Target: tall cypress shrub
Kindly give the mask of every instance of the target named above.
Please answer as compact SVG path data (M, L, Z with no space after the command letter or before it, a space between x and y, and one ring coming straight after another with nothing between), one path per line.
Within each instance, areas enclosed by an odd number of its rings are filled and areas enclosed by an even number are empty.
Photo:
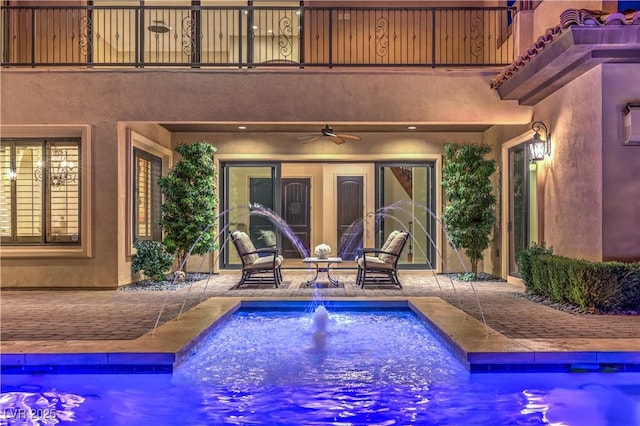
M486 145L460 145L452 143L445 146L444 164L442 174L442 186L445 192L447 201L444 211L443 220L448 235L455 246L464 250L471 263L472 273L477 277L478 263L483 257L483 253L489 246L491 242L491 235L496 219L495 207L496 201L490 178L496 170L496 162L492 159L484 159L485 155L491 152L491 148Z
M208 253L216 247L215 232L216 209L218 201L215 183L216 172L213 160L213 155L217 150L207 142L202 141L191 144L181 144L174 150L181 155L181 159L176 163L166 176L159 179L159 185L164 197L161 224L165 233L164 243L168 250L176 255L182 265L186 264L185 259L192 247L191 254L202 255Z

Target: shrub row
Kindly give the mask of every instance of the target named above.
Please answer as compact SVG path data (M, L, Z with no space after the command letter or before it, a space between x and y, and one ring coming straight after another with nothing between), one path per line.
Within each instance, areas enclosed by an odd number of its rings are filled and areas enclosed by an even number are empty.
M519 258L521 276L527 289L531 292L558 302L564 302L576 305L582 308L594 308L604 312L611 311L640 311L640 262L631 263L611 262L593 262L554 255L551 249L546 248L544 244L534 245L520 253Z

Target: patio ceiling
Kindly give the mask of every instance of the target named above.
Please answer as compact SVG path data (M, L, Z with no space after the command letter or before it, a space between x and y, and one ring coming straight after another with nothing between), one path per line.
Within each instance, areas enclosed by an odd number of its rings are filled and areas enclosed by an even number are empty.
M485 124L462 124L458 125L446 124L393 123L366 123L314 122L297 123L281 122L176 122L169 123L158 123L166 129L173 133L209 133L214 132L231 133L240 131L254 133L272 132L277 133L317 133L325 124L329 124L338 132L357 132L361 133L380 132L396 133L404 132L483 132L493 126ZM237 129L241 125L248 127L242 130ZM414 126L417 128L409 130L408 126Z

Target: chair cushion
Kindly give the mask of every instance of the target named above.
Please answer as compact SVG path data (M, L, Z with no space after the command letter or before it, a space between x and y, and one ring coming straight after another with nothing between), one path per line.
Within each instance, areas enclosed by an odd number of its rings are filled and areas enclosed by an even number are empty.
M367 263L373 263L377 261L380 262L380 260L376 257L370 256L366 256L366 259ZM356 261L359 267L364 267L364 259L361 257L360 257L356 259Z
M393 264L397 258L400 254L400 251L403 247L407 237L407 234L403 232L399 232L399 233L395 235L392 241L389 245L385 251L395 254L395 256L388 254L380 253L379 257L382 262Z
M388 251L388 248L394 238L400 231L396 230L395 230L391 232L385 242L381 248L382 251Z
M260 257L251 264L247 265L245 269L253 270L258 269L272 269L274 258L271 256L264 257ZM283 260L282 256L276 256L275 263L276 268L280 266Z
M372 269L378 269L393 270L393 263L388 263L383 261L377 257L372 257L368 256L366 257L367 265L367 270ZM359 266L364 269L364 261L361 257L358 261Z
M234 231L232 235L233 235L233 240L239 253L243 260L244 264L253 264L259 257L258 253L248 254L244 254L252 252L256 250L254 245L246 233L241 231Z

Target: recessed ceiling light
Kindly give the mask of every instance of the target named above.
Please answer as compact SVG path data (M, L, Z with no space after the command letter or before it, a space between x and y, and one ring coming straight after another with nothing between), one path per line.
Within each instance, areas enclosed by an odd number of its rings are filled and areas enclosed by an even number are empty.
M258 26L254 25L253 28L253 30L258 30Z
M416 130L417 127L415 126L408 126L408 130Z
M237 129L242 130L246 130L247 128L247 126L241 125L237 127L239 128Z
M273 30L269 29L267 31L268 34L272 34L273 32Z

